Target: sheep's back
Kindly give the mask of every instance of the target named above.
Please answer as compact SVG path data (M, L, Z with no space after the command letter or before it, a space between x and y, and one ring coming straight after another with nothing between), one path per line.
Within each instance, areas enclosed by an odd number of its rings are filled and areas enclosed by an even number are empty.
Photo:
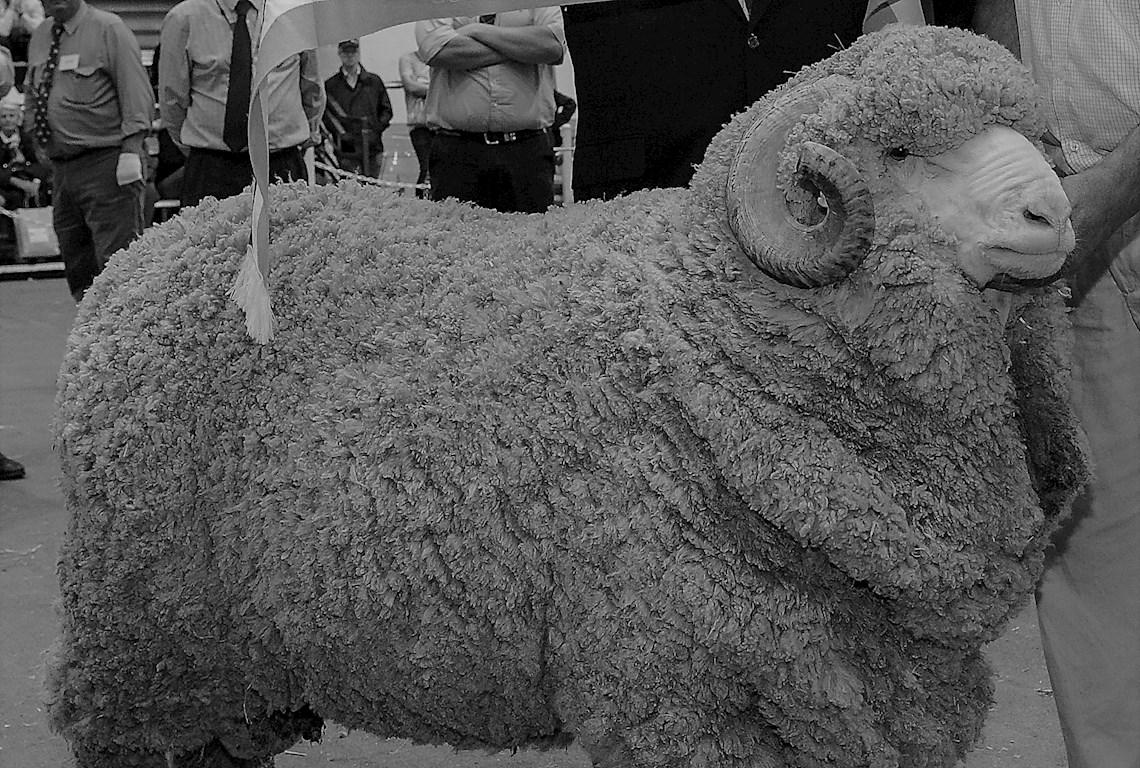
M462 743L465 724L482 723L482 742L503 746L554 737L545 647L549 625L572 618L548 615L562 590L590 590L605 579L625 539L614 509L632 509L647 489L637 455L652 446L654 411L641 329L667 321L654 315L667 284L654 253L676 248L668 227L673 195L659 192L537 217L504 216L452 203L432 204L349 188L277 188L274 203L274 266L268 281L278 322L276 339L262 347L247 339L239 310L225 297L244 252L249 201L209 202L154 230L113 260L81 309L61 376L59 433L74 513L88 522L73 529L74 555L64 566L65 579L77 589L91 582L94 550L107 539L138 540L139 530L123 528L122 508L136 509L148 528L174 531L167 546L115 555L172 562L145 599L155 602L187 566L210 571L202 581L231 608L219 631L244 655L278 661L255 669L258 690L283 692L299 685L337 721ZM431 691L437 730L425 730L421 719L376 700L378 689L408 701ZM130 451L131 463L112 460L118 451ZM378 668L375 658L401 660Z

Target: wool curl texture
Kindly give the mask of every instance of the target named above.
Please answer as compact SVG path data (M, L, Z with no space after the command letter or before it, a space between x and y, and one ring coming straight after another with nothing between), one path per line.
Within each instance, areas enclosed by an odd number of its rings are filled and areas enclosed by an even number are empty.
M952 245L933 225L900 211L878 210L873 251L848 278L812 290L775 283L746 259L726 222L723 181L735 147L764 100L730 122L714 140L689 189L653 191L526 216L410 199L354 185L274 188L272 293L278 326L271 345L250 342L237 307L226 299L249 239L250 196L207 202L156 228L114 257L82 302L59 379L57 438L70 521L59 564L63 630L49 673L50 718L84 768L205 765L218 756L249 766L320 732L322 717L379 735L488 750L581 743L597 765L648 768L915 768L953 765L978 739L993 687L982 649L1031 595L1049 533L1086 477L1085 447L1066 399L1068 324L1055 287L1026 290L1005 326L955 266ZM839 72L858 84L799 128L836 146L859 138L936 152L996 123L1039 135L1032 86L1021 66L988 40L935 28L878 33L797 74L783 89Z

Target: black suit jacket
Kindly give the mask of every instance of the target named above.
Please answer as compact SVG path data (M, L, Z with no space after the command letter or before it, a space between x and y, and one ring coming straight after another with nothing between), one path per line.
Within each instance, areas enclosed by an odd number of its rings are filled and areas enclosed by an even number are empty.
M568 46L574 61L579 119L574 162L574 187L576 198L604 197L641 188L686 185L713 135L733 116L801 68L851 43L860 33L867 0L753 0L751 20L747 20L737 0L620 0L613 2L567 6L564 10Z

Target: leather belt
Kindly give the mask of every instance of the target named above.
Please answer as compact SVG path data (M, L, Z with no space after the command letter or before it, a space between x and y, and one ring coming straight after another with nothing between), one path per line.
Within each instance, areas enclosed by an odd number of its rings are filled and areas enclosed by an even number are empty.
M540 135L547 134L547 129L529 129L507 132L471 132L440 128L434 129L434 133L438 135L480 142L489 145L495 145L514 142Z

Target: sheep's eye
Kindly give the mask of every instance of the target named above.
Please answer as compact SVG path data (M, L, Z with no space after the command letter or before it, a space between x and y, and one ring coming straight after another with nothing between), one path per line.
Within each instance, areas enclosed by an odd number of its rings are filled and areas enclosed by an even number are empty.
M885 156L893 160L904 160L909 156L909 152L906 149L899 147L888 149Z

